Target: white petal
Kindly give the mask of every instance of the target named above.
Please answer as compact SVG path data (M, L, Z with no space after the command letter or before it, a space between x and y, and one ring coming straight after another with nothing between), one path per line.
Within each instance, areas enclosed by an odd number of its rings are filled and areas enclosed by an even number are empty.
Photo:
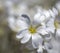
M37 50L38 53L43 53L43 45L39 45L39 48Z
M55 18L55 13L51 10L49 10L51 17Z
M37 32L39 33L43 35L49 34L48 33L45 29L41 29Z
M56 19L52 18L49 18L51 19L47 22L46 26L47 24L47 27L54 27L54 20Z
M21 18L18 18L16 22L16 25L21 27L21 29L24 29L29 27L30 25L30 19L27 15L23 14L22 13Z
M34 22L40 23L45 21L45 19L46 19L44 15L40 15L40 13L39 13L35 15L34 18Z
M31 21L30 19L30 15L29 17L28 14L21 14L21 18L22 16L21 20L26 21L29 25Z
M51 16L49 11L45 10L44 9L44 14L48 20L49 17L50 19L50 15Z
M38 48L39 44L42 44L43 40L41 36L40 35L36 33L37 34L32 35L32 44L34 48Z
M23 38L24 34L26 29L25 30L21 30L21 31L17 33L16 38L18 39Z
M50 33L50 32L54 33L55 29L56 28L49 27L45 29L47 30L46 31Z
M28 30L27 30L23 32L24 37L21 39L21 43L23 43L23 44L28 42L30 40L31 36L31 35Z
M16 24L16 26L20 27L20 29L23 29L21 30L28 28L29 25L24 21L20 19L17 19Z
M37 30L37 32L43 35L49 34L48 33L46 30L45 26L42 27L40 29L40 26Z
M42 14L38 13L34 16L34 23L36 23L40 22L39 17L40 19L41 15Z
M25 29L29 27L30 23L29 17L25 18L24 17L18 18L13 17L15 16L11 16L8 18L8 22L9 26L13 31L18 32L21 30ZM23 20L23 18L24 18L24 19Z
M54 18L52 18L47 22L46 27L47 25L47 31L49 31L53 33L54 33L55 28L54 23Z

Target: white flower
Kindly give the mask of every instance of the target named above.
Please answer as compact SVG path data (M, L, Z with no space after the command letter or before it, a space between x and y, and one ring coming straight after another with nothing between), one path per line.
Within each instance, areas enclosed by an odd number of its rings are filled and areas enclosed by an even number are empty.
M53 7L51 11L50 9L48 10L43 10L43 9L37 12L37 13L34 17L34 21L37 22L36 25L38 23L44 25L46 25L46 28L45 28L47 32L48 30L50 34L50 32L54 33L55 32L55 28L54 21L55 23L55 18L58 14L58 11L54 8ZM43 12L42 13L42 11L43 11Z
M53 19L55 20L55 18L58 14L58 12L56 8L52 8L52 10L48 9L50 10L45 10L40 8L40 10L38 7L36 15L34 17L34 21L38 22L36 23L41 23L45 24L48 20L52 18Z
M32 22L27 15L24 15L28 17L23 17L25 19L27 18L27 19L29 22L28 22L26 20L24 21L24 20L20 20L20 22L22 21L23 22L23 24L22 23L19 23L19 24L22 30L20 30L20 32L16 36L17 39L21 39L21 43L25 44L24 43L27 43L30 39L32 40L32 44L34 48L38 48L39 47L39 45L42 45L43 39L42 36L44 36L45 35L46 36L46 34L49 34L49 31L46 30L46 26L45 25L39 25L39 24L38 25L34 25L34 22L33 22L34 20ZM23 27L24 29L22 29ZM48 35L49 36L49 35ZM48 37L49 38L49 37Z

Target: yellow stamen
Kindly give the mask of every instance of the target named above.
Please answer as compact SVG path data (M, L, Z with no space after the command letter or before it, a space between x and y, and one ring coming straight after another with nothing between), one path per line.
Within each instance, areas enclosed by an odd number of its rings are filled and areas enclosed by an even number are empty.
M31 26L29 29L30 33L32 34L36 33L36 29Z
M59 28L59 22L57 21L54 22L55 28Z

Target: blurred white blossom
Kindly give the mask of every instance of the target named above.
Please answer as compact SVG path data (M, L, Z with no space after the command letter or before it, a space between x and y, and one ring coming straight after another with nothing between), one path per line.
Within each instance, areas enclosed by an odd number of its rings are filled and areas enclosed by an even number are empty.
M37 50L38 53L43 53L43 49L47 50L48 52L48 53L52 52L51 53L53 53L53 51L57 50L55 48L54 50L55 46L54 48L55 45L52 44L52 45L50 44L52 43L54 42L55 44L56 42L53 41L50 43L49 42L53 37L54 35L53 34L55 33L55 29L57 29L56 34L57 37L58 35L59 37L60 33L59 34L60 30L56 28L57 26L57 24L55 22L56 17L58 14L58 10L55 8L54 7L51 9L46 10L39 6L36 7L37 12L35 13L34 9L33 11L32 9L34 8L29 9L28 4L27 6L24 2L17 5L16 5L11 2L7 2L6 5L8 9L8 16L9 14L8 19L8 24L11 29L16 32L18 32L16 36L16 38L20 40L22 44L26 44L27 43L31 40L31 43L34 49L38 49ZM52 46L53 46L53 49L52 50L48 50L52 48ZM56 45L56 47L58 47L57 44L58 46L58 42ZM32 17L31 14L34 14ZM44 45L42 45L43 43L44 41Z
M56 30L53 28L54 23L53 23L54 19L52 18L51 19L53 19L52 21L50 20L49 23L47 22L47 24L48 26L46 27L46 25L38 24L38 25L34 25L34 20L31 22L31 21L27 15L25 15L26 17L24 17L25 19L28 18L27 20L30 21L29 23L26 21L22 20L22 22L25 22L23 23L24 25L21 24L21 23L19 23L20 24L20 26L24 26L21 28L22 30L16 35L17 39L21 39L21 43L25 44L24 43L27 43L29 40L32 39L32 44L34 48L38 48L39 45L41 44L42 45L42 42L43 42L43 37L42 36L45 36L46 40L48 40L51 39L52 36L52 34L51 35L48 34L53 33L53 31ZM49 23L52 23L51 25L48 25ZM25 29L22 29L22 28L25 28ZM38 18L37 18L38 19ZM20 20L21 21L21 20ZM36 23L36 22L35 22ZM26 27L26 28L25 27Z

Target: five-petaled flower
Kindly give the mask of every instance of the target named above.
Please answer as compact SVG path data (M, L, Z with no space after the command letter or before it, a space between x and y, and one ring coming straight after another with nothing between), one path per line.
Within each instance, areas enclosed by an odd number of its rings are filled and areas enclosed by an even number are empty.
M25 44L25 43L29 42L30 39L32 40L32 44L34 48L38 48L39 47L39 45L42 45L43 42L44 41L44 37L45 37L45 39L49 40L51 38L52 35L50 33L53 33L54 32L54 28L53 28L51 23L54 21L52 17L50 20L46 25L45 24L42 24L40 23L40 24L39 23L35 24L36 22L34 21L34 19L32 21L30 20L29 16L26 15L22 15L22 18L21 17L18 23L19 23L20 26L20 29L21 29L16 36L17 39L21 39L21 43ZM48 25L50 23L51 24L51 27L49 27L49 25ZM45 26L48 25L47 27ZM50 29L51 28L51 29ZM49 35L50 34L50 35Z

